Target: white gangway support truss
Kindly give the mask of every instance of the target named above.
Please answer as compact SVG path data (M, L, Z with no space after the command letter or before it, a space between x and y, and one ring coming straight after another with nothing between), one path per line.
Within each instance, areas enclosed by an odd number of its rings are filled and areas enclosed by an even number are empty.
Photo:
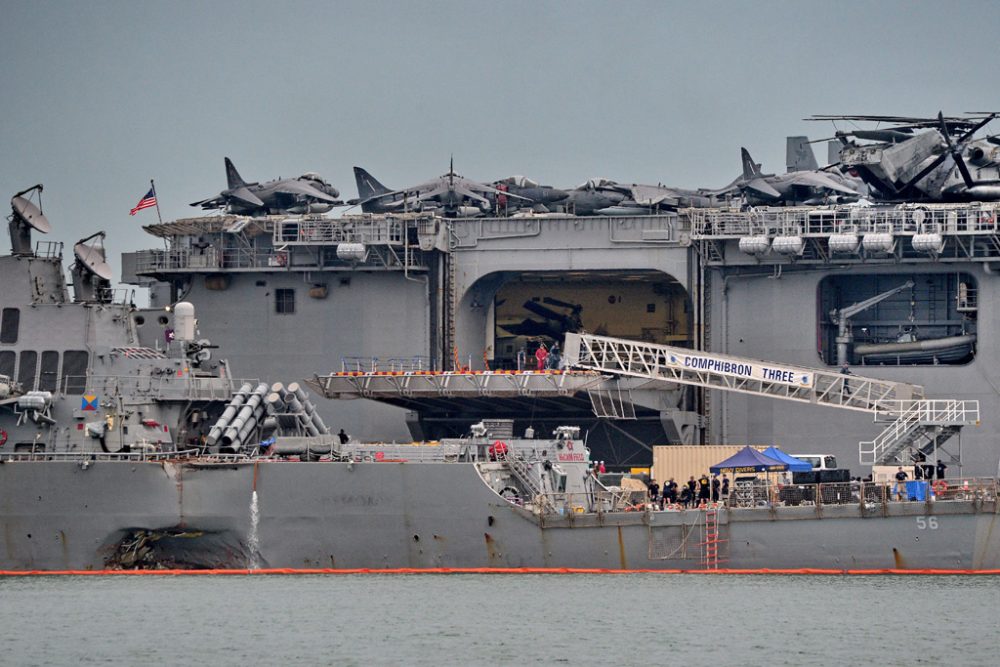
M697 351L685 348L585 334L566 334L564 356L569 367L639 377L829 406L866 412L893 410L902 402L922 399L925 391L920 386L779 363Z
M566 334L563 355L568 367L631 376L865 412L873 415L873 421L891 422L875 442L860 443L861 463L868 465L892 460L906 447L922 446L921 433L933 430L947 436L964 425L979 424L979 401L951 400L925 400L923 387L819 369L711 353L651 343L584 334Z

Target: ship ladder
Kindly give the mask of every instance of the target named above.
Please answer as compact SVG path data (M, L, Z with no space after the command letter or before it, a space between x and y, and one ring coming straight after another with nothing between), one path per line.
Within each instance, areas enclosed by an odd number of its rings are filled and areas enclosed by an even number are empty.
M445 254L443 258L446 264L446 283L444 287L444 316L446 320L446 338L443 349L446 359L450 352L454 350L454 371L459 371L462 365L458 362L456 320L457 316L456 281L456 262L453 254L450 252ZM442 368L447 368L447 361L442 360Z
M720 561L720 556L719 552L720 544L726 540L720 539L718 509L713 507L708 507L705 511L704 516L702 550L702 565L707 569L714 570L718 569Z
M534 483L531 477L531 466L517 454L508 450L503 450L498 448L495 452L497 462L504 463L508 469L530 495L531 502L538 503L540 508L544 513L547 503L547 499L544 495L543 490Z

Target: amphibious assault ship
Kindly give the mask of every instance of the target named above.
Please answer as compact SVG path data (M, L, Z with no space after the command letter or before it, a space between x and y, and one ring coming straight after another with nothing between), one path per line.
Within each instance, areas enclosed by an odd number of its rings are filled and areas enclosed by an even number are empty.
M675 216L599 219L450 220L424 215L261 219L229 217L167 223L168 250L135 255L137 273L167 278L168 303L141 310L112 289L99 234L74 244L73 299L62 275L61 245L31 242L31 233L50 230L41 210L20 193L12 202L12 255L0 258L3 291L0 324L0 517L4 532L0 570L59 570L121 568L574 568L703 570L720 568L924 568L987 570L1000 567L995 479L947 480L924 502L902 502L897 491L880 484L833 484L799 488L793 496L746 480L723 509L713 504L683 511L646 502L643 492L608 486L592 472L592 442L569 417L610 416L633 442L651 425L693 442L727 409L702 396L720 387L739 397L884 421L889 425L861 450L881 462L924 450L937 457L962 426L979 419L972 399L927 400L922 386L797 365L694 350L712 340L713 298L735 288L710 285L707 267L737 239L718 239L696 220ZM289 343L281 368L329 397L373 398L417 410L413 428L460 423L476 412L517 413L519 419L493 419L469 424L466 436L402 443L349 438L346 411L327 421L300 386L235 378L225 357L243 341L247 363L282 339ZM548 264L536 281L579 279L571 291L539 294L532 312L562 312L577 330L589 306L630 306L636 298L649 318L606 319L610 327L638 327L638 335L619 337L575 333L560 323L566 368L524 370L519 347L537 322L496 324L507 280L533 291L529 273L543 257ZM319 373L345 343L364 350L370 345L407 352L392 360L342 357L340 371ZM352 307L383 293L413 320ZM260 309L240 316L241 341L232 340L223 326L239 299ZM568 275L554 262L558 240L567 241ZM636 267L621 276L616 253L626 253ZM482 344L494 349L481 355L455 354ZM371 409L359 419L384 418L391 410ZM208 323L195 321L192 302ZM691 302L683 285L696 285Z
M355 378L334 393L339 400L317 406L326 422L349 432L398 439L457 437L482 418L514 418L518 431L531 426L549 431L562 424L581 425L597 458L620 464L648 464L654 444L775 444L799 451L829 451L864 476L856 443L871 438L872 414L831 412L809 404L795 407L751 394L711 392L702 387L651 386L647 380L623 378L604 383L548 384L507 391L502 380L487 378L434 386L378 379L381 372L534 369L536 346L561 343L566 333L578 331L733 356L848 372L926 387L928 395L997 404L993 297L1000 244L996 203L706 209L647 216L578 217L563 215L499 218L451 219L418 213L338 218L213 216L146 226L167 248L125 255L127 281L152 286L153 303L163 307L182 297L199 306L202 332L225 348L233 365L257 375L308 378L336 373ZM953 471L993 475L998 465L997 424L990 419L950 440L942 453ZM828 443L830 432L844 437Z

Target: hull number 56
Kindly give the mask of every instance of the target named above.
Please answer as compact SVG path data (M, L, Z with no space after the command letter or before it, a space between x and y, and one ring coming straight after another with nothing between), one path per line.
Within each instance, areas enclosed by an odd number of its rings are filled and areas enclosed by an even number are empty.
M933 516L928 517L922 516L916 516L916 523L919 530L938 530L938 522L937 517Z

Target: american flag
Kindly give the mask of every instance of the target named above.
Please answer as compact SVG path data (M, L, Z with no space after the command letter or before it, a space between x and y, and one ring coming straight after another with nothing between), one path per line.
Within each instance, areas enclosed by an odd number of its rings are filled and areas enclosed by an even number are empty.
M147 208L157 206L157 201L155 193L155 190L152 186L147 193L143 196L135 207L130 210L130 215L134 216L139 211Z

